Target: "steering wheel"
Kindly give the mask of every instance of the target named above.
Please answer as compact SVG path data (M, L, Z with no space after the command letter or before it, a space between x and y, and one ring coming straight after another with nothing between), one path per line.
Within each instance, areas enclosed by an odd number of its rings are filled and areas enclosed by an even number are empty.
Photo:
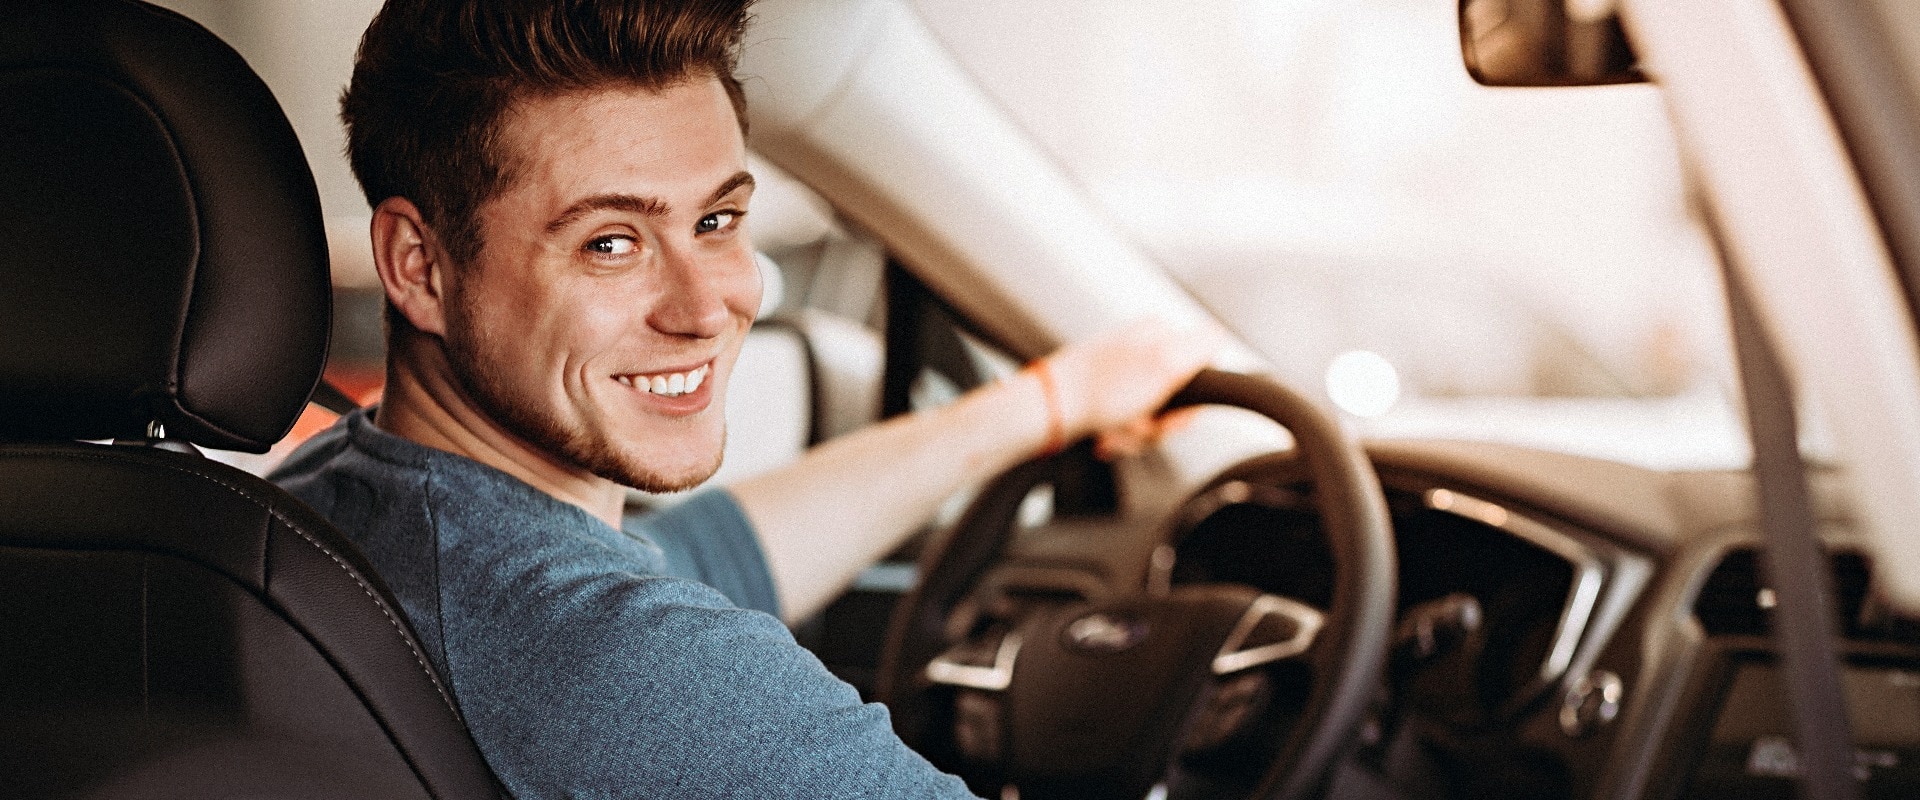
M1312 402L1273 380L1206 370L1172 398L1167 409L1206 404L1232 405L1262 414L1290 430L1311 477L1334 564L1332 603L1324 610L1242 585L1200 584L1079 602L1041 603L998 624L978 625L964 612L981 579L999 561L1016 530L1018 509L1032 488L1062 475L1060 456L1026 462L993 479L945 536L927 546L920 560L920 580L894 611L876 685L903 739L989 796L1012 784L1022 798L1077 797L1139 798L1164 781L1172 797L1232 795L1291 799L1319 795L1368 711L1386 662L1395 611L1396 564L1388 513L1377 477L1361 448ZM1304 701L1281 712L1249 695L1270 693L1259 680L1291 669L1293 675L1276 679L1307 687ZM1210 748L1214 767L1192 755Z

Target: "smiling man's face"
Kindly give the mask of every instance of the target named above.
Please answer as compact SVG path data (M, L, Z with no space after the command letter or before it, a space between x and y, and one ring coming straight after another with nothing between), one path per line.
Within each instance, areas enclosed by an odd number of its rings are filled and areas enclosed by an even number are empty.
M698 78L656 91L615 88L518 101L503 122L500 144L509 173L507 190L478 209L481 254L449 278L445 342L450 366L474 405L511 433L556 460L623 484L658 492L686 488L709 477L718 465L725 434L721 400L733 365L759 303L762 288L743 220L753 188L733 107L718 80Z

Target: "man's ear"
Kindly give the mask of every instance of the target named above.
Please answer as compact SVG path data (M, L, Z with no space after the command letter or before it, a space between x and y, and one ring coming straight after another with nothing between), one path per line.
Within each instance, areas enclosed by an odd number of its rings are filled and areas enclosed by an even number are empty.
M417 206L407 199L398 196L387 198L374 209L370 230L375 266L391 307L407 319L416 330L437 336L445 336L446 282L450 266L449 257L438 244Z

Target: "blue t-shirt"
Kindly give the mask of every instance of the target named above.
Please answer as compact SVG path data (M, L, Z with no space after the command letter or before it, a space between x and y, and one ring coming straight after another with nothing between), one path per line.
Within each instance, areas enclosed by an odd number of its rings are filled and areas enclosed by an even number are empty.
M862 703L853 688L833 677L778 621L773 584L752 529L736 503L723 491L704 492L671 509L640 518L622 531L499 470L382 432L362 410L306 443L269 477L329 518L361 547L394 593L453 695L483 755L508 790L517 798L615 797L971 797L957 777L942 774L896 739L883 706Z

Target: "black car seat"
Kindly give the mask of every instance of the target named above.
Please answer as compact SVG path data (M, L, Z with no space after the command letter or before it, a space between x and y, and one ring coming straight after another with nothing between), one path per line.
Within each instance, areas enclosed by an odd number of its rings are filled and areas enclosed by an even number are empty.
M315 186L292 130L267 89L235 52L185 17L147 5L113 0L0 0L0 797L464 798L498 796L497 785L386 589L347 540L320 517L268 483L198 455L194 445L262 452L289 429L319 377L326 350L330 290L321 215Z

